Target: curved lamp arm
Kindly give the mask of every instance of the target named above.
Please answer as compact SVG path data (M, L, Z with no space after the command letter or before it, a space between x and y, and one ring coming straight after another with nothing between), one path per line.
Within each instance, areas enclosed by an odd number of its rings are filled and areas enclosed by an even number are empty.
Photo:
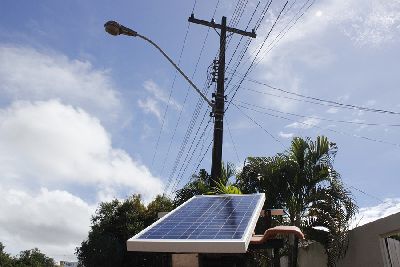
M214 105L198 88L189 78L174 62L158 45L148 38L144 36L139 34L135 31L120 24L114 21L107 21L104 26L106 31L107 32L112 35L116 36L121 34L134 37L138 37L146 41L154 46L175 68L188 82L200 95L207 103L212 109L214 109Z

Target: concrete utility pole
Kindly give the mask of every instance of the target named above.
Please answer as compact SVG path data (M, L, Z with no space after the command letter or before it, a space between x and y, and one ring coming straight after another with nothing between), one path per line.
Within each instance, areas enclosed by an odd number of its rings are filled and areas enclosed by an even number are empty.
M226 18L224 15L222 18L221 24L216 24L213 19L211 22L203 20L196 19L192 13L188 20L190 22L210 27L216 29L220 29L220 43L218 65L218 70L217 89L215 94L213 94L215 101L213 113L215 121L214 124L214 133L213 135L214 139L212 155L211 179L210 184L213 188L216 186L218 181L221 177L222 165L222 155L223 133L223 124L225 97L224 89L225 75L225 65L226 33L229 32L238 34L254 38L257 38L254 29L252 32L248 32L234 28L228 27L226 25Z

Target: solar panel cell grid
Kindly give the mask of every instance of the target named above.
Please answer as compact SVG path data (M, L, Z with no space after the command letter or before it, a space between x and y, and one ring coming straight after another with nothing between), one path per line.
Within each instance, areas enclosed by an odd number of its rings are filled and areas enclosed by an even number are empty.
M241 239L248 225L249 221L252 217L255 207L260 197L259 195L245 195L241 196L202 197L194 198L158 224L141 234L138 239L196 239Z

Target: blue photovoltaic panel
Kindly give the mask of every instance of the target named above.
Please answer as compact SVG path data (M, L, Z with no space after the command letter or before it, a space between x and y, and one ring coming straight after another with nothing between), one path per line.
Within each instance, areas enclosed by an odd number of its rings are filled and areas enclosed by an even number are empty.
M190 240L213 239L221 239L238 240L242 239L248 226L250 221L254 215L258 203L261 199L261 195L257 194L253 195L234 195L212 196L196 196L170 214L165 218L139 235L136 239L150 240L155 239L169 239Z

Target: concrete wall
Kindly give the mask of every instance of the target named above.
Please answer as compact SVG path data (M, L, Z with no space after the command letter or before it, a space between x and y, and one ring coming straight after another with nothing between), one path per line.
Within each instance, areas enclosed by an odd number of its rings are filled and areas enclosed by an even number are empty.
M385 244L385 238L397 232L400 232L400 213L395 214L367 224L356 228L350 231L349 247L345 258L339 262L338 267L377 266L390 266L387 255L387 250Z
M400 232L400 213L395 214L378 220L356 228L350 231L349 242L349 246L345 257L337 263L337 267L363 267L367 266L380 267L400 267L400 241L387 237ZM318 267L322 267L327 266L327 256L322 245L318 243L313 243L305 247L299 249L299 254L298 261L299 267L313 266ZM281 266L287 266L287 257L281 257Z

